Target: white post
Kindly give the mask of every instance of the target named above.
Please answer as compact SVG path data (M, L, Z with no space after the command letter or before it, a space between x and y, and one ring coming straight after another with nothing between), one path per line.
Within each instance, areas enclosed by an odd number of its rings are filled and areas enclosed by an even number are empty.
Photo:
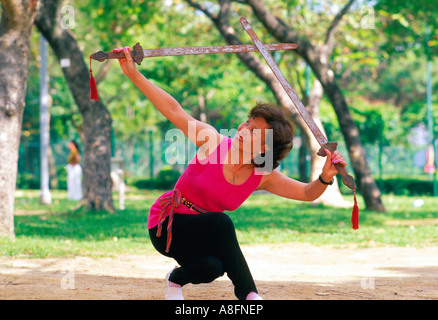
M49 102L47 74L47 55L46 40L41 35L40 44L41 63L40 76L40 181L40 202L43 204L51 204L52 200L49 188L49 169L48 152L50 136L49 129L49 121L48 102Z

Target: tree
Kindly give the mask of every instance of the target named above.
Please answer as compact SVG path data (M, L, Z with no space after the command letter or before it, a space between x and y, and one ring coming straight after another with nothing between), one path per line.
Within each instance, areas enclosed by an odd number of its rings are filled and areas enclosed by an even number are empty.
M25 0L21 1L9 0L1 0L0 47L0 152L0 235L14 237L14 196L17 172L18 153L21 132L23 111L25 106L25 98L28 74L29 46L37 2L36 0Z
M253 12L260 22L265 26L269 33L282 42L293 42L297 44L298 48L294 51L306 61L321 84L334 109L338 119L339 124L347 146L350 159L356 178L357 185L365 201L366 207L371 210L381 211L385 211L380 192L369 168L366 157L366 152L361 142L358 129L352 117L342 90L338 85L331 66L331 57L335 44L335 40L334 36L338 25L344 15L350 8L354 0L350 0L335 17L328 28L325 35L325 39L321 45L315 45L309 40L301 36L295 29L280 18L276 16L270 11L262 0L247 0L243 2L250 6Z
M245 68L233 54L206 55L146 58L138 68L147 77L176 98L185 110L198 119L205 119L218 130L236 128L247 116L248 111L256 102L272 98L269 90L264 90L264 85ZM109 69L105 79L99 87L99 93L104 97L113 118L114 137L119 141L123 141L123 146L117 145L116 154L132 160L132 154L137 154L144 145L149 143L149 130L153 130L156 147L159 137L164 140L165 132L173 127L153 106L140 91L122 76L117 61L110 61L113 67ZM211 24L205 23L205 16L193 16L192 10L180 10L181 6L174 2L172 5L166 5L161 8L159 14L155 14L148 23L129 32L131 40L122 40L122 45L131 45L139 40L144 48L206 46L219 44L223 41L220 35ZM147 156L144 160L136 159L143 164L135 174L143 174L141 169L149 163ZM159 163L165 158L159 152L154 152ZM190 158L192 150L190 146L187 154ZM124 94L113 95L122 89ZM149 170L143 170L149 174Z
M35 22L38 29L47 40L59 61L63 59L69 59L70 66L62 69L71 92L83 118L84 155L83 160L83 203L87 209L114 211L111 189L112 185L110 173L111 167L111 116L102 101L90 101L89 72L82 53L72 32L61 24L62 19L61 12L62 0L42 0Z
M411 125L416 125L426 119L427 91L426 69L428 63L432 74L436 74L436 59L438 55L438 23L436 11L436 5L435 1L421 0L413 2L399 2L392 0L379 0L375 6L375 10L380 18L376 26L385 35L386 41L381 44L379 48L389 58L386 66L379 75L378 83L384 90L379 93L375 92L377 98L393 97L395 105L401 109L404 120ZM432 92L437 92L438 86L437 81L428 81ZM433 96L430 96L430 103L436 102ZM435 129L435 133L437 124L435 115Z

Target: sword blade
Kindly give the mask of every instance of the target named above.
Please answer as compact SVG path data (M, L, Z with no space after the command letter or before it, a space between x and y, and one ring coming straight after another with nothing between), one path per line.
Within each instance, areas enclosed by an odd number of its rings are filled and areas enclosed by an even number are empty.
M148 57L173 56L209 54L246 52L252 52L259 51L255 45L235 45L217 46L195 47L164 48L152 49L142 49L138 43L132 52L134 60L137 58L136 62L140 64L143 58ZM107 59L115 59L124 58L124 52L109 52L99 51L91 55L91 58L101 62ZM296 49L297 45L293 43L281 43L277 44L268 44L264 45L267 51L288 50Z
M327 139L316 124L295 92L283 74L274 60L260 40L248 22L244 17L240 17L240 21L242 25L263 57L290 98L301 116L311 131L322 148L331 149L331 152L336 151L337 143L329 143ZM353 177L348 174L345 167L338 163L334 165L343 178L343 183L352 190L356 189ZM325 152L321 149L318 155L325 156Z
M272 70L274 74L290 98L305 122L309 127L318 142L321 146L326 145L328 141L324 134L323 134L310 115L296 93L288 82L276 63L270 54L266 51L264 46L248 22L244 17L240 17L240 21L244 28L267 63Z
M195 47L166 48L154 49L144 49L143 51L144 57L171 56L191 55L210 54L227 53L248 52L252 52L259 51L255 45L227 45L225 46L217 46ZM283 43L281 44L268 44L264 46L267 51L286 50L296 49L297 48L296 44L290 43Z

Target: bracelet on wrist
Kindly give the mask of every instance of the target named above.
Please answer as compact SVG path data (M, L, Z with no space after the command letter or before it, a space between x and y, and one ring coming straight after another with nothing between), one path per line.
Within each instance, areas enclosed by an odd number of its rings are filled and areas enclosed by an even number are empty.
M318 178L320 182L324 185L331 185L335 182L334 181L332 178L330 182L327 182L322 179L321 175L320 174Z

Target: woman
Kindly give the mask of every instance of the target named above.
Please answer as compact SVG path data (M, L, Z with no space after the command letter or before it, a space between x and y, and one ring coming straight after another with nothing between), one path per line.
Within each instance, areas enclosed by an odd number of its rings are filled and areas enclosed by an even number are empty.
M167 284L166 299L183 299L182 288L187 283L208 283L221 276L226 272L233 284L236 298L249 300L262 299L257 293L257 289L247 264L239 246L232 220L223 212L235 210L256 190L265 190L285 198L306 201L312 201L320 197L337 173L333 163L339 162L346 166L343 156L336 151L332 155L326 149L327 159L319 179L310 183L303 183L287 177L275 169L292 148L293 129L280 110L266 105L259 105L251 110L249 120L239 125L237 134L231 139L220 134L210 125L196 120L184 111L177 101L164 91L153 84L138 71L131 57L129 47L113 50L119 52L123 50L126 59L118 59L122 70L161 113L199 147L198 153L190 163L176 184L175 189L164 194L153 204L148 219L148 227L151 240L157 251L166 256L174 258L180 266L170 271L167 276Z
M81 159L79 147L75 140L70 140L67 146L70 151L70 153L68 157L67 162L68 163L66 167L67 171L67 198L70 200L82 200L82 170L80 164Z

